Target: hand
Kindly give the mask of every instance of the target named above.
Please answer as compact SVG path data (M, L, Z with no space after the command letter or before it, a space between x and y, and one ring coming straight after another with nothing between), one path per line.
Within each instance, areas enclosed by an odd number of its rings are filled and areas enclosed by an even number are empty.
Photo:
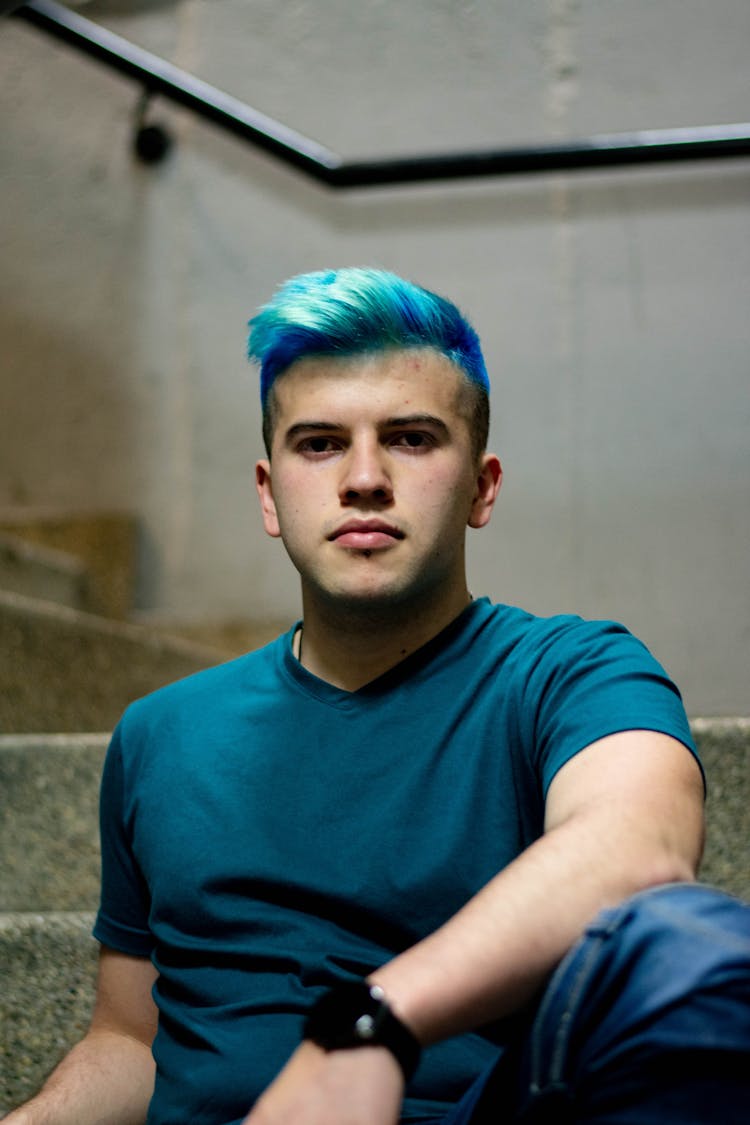
M379 1046L350 1048L327 1052L309 1040L300 1045L284 1068L256 1103L242 1125L397 1125L404 1091L403 1074L397 1062L386 1048Z

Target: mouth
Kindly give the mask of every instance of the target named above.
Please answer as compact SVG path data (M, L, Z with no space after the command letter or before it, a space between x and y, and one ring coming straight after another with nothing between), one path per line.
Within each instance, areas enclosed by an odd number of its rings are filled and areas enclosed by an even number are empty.
M400 529L381 520L349 520L328 536L328 540L348 549L370 550L391 546L404 538L404 534Z

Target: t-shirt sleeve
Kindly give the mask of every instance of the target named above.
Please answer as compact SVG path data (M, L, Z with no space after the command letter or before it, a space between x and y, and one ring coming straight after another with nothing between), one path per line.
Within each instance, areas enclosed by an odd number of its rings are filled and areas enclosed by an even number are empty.
M537 768L545 796L553 778L565 762L594 741L622 731L640 729L664 733L682 742L697 759L697 754L679 690L644 645L623 626L612 622L592 622L567 618L553 624L528 677L526 690L537 705L526 712L533 717L534 729L532 735Z
M100 826L102 875L100 905L93 932L98 941L121 952L137 956L150 956L154 943L149 926L149 895L145 880L133 852L130 829L132 818L132 794L127 794L123 753L122 722L115 730L106 755L100 793Z

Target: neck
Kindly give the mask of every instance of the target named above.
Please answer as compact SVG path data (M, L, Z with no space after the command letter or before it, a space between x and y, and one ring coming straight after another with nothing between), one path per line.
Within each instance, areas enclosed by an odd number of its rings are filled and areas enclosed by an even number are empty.
M408 606L383 607L379 606L318 606L303 597L303 629L296 639L295 653L307 670L336 687L349 691L355 691L391 669L434 637L461 613L473 599L465 588L448 599L442 599L439 606L431 605L418 606L411 601Z

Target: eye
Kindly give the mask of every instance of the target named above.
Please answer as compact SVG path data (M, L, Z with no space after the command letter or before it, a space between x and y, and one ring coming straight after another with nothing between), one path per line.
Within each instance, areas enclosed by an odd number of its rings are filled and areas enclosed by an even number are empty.
M306 438L299 443L297 447L298 451L304 454L319 456L329 454L340 450L340 444L334 439L330 437L322 435L313 435Z
M421 431L404 431L393 436L390 441L390 445L400 448L417 451L426 450L435 446L434 438L428 433Z

